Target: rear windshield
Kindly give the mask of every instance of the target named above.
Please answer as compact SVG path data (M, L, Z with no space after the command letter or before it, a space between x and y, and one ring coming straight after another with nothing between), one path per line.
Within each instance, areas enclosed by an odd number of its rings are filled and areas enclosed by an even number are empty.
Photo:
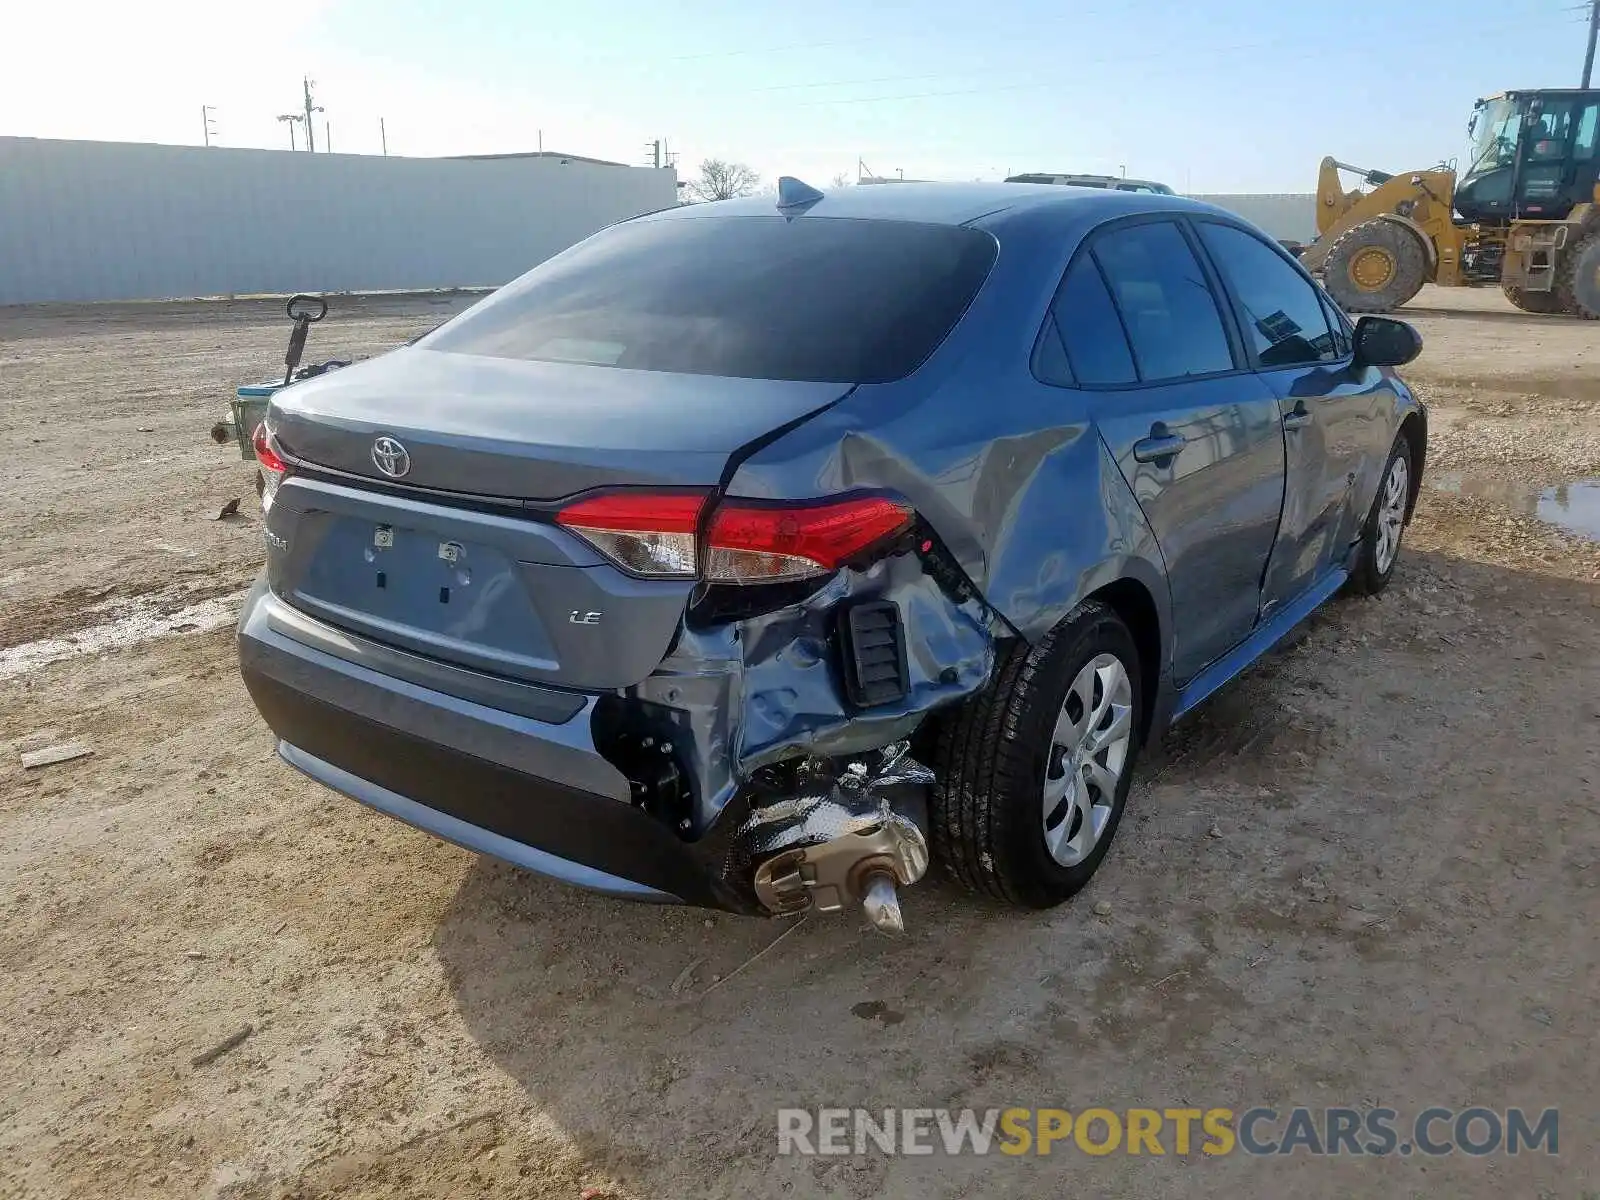
M899 379L916 369L947 335L977 292L995 258L996 242L985 233L964 227L907 222L774 216L671 219L617 225L541 265L421 341L430 349L505 358L582 363L650 371L816 382L875 383Z

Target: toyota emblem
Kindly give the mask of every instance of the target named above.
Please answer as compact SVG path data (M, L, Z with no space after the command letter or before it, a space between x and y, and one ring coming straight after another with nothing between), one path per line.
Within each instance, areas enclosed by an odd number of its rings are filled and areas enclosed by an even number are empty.
M372 460L381 473L392 478L400 478L407 474L411 465L408 450L397 440L388 436L381 436L375 440L371 453Z

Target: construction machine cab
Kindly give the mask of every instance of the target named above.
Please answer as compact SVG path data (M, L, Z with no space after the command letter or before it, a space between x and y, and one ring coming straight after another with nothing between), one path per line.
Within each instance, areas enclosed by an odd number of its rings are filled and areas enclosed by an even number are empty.
M1454 208L1463 220L1487 224L1503 224L1516 219L1564 220L1577 205L1593 202L1600 162L1600 90L1544 89L1506 92L1478 100L1469 127L1473 142L1472 160L1455 187Z

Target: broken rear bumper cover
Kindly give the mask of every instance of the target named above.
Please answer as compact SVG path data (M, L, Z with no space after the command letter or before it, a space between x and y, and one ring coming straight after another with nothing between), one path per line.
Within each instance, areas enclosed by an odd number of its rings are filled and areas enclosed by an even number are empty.
M585 889L633 900L682 903L752 914L834 909L864 899L876 925L897 927L892 885L914 883L927 867L926 802L931 773L906 755L902 742L928 708L982 686L992 664L992 645L981 616L945 602L944 636L932 639L938 661L912 662L905 701L861 722L812 669L818 656L774 626L786 620L804 627L848 586L784 615L743 622L737 636L686 635L660 672L625 696L598 696L500 679L373 643L307 616L270 592L263 580L246 598L237 631L243 679L286 761L319 783L445 840ZM688 783L681 821L650 809L634 761L645 729L644 745L667 749ZM632 722L633 756L618 752L616 727ZM874 916L886 879L891 913ZM874 568L879 585L890 585L889 568ZM744 755L746 725L759 732ZM772 661L757 661L763 643L772 647ZM784 658L803 664L783 671Z

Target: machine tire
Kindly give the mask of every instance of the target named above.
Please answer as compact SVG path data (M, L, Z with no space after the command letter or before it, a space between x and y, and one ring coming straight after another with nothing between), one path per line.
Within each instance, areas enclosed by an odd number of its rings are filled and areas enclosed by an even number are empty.
M1519 310L1535 314L1558 314L1568 312L1569 308L1556 292L1529 291L1515 286L1504 286L1503 291L1508 301Z
M1329 250L1323 266L1324 285L1334 300L1350 313L1376 313L1390 311L1413 298L1427 279L1428 265L1427 252L1415 234L1399 223L1379 218L1356 225L1338 237ZM1381 272L1386 263L1387 275Z
M1109 605L1091 599L1081 604L1035 645L1011 644L1000 653L990 684L941 721L934 758L936 780L930 804L933 860L960 885L1022 908L1043 909L1062 903L1086 885L1106 855L1124 810L1141 743L1145 702L1137 646L1126 625ZM1120 768L1109 796L1080 783L1096 807L1107 804L1098 836L1085 844L1076 860L1064 865L1046 842L1050 821L1044 811L1045 789L1071 772L1076 780L1095 777L1087 759L1065 758L1056 745L1060 720L1071 719L1074 682L1087 675L1095 706L1106 700L1104 729L1122 723L1095 667L1114 659L1126 679L1111 675L1119 688L1126 684L1128 730ZM1082 829L1077 808L1062 800L1070 827L1063 834ZM1109 764L1106 751L1092 750L1091 757Z
M1600 320L1600 231L1595 231L1582 238L1563 256L1553 294L1560 298L1565 310L1587 320Z

